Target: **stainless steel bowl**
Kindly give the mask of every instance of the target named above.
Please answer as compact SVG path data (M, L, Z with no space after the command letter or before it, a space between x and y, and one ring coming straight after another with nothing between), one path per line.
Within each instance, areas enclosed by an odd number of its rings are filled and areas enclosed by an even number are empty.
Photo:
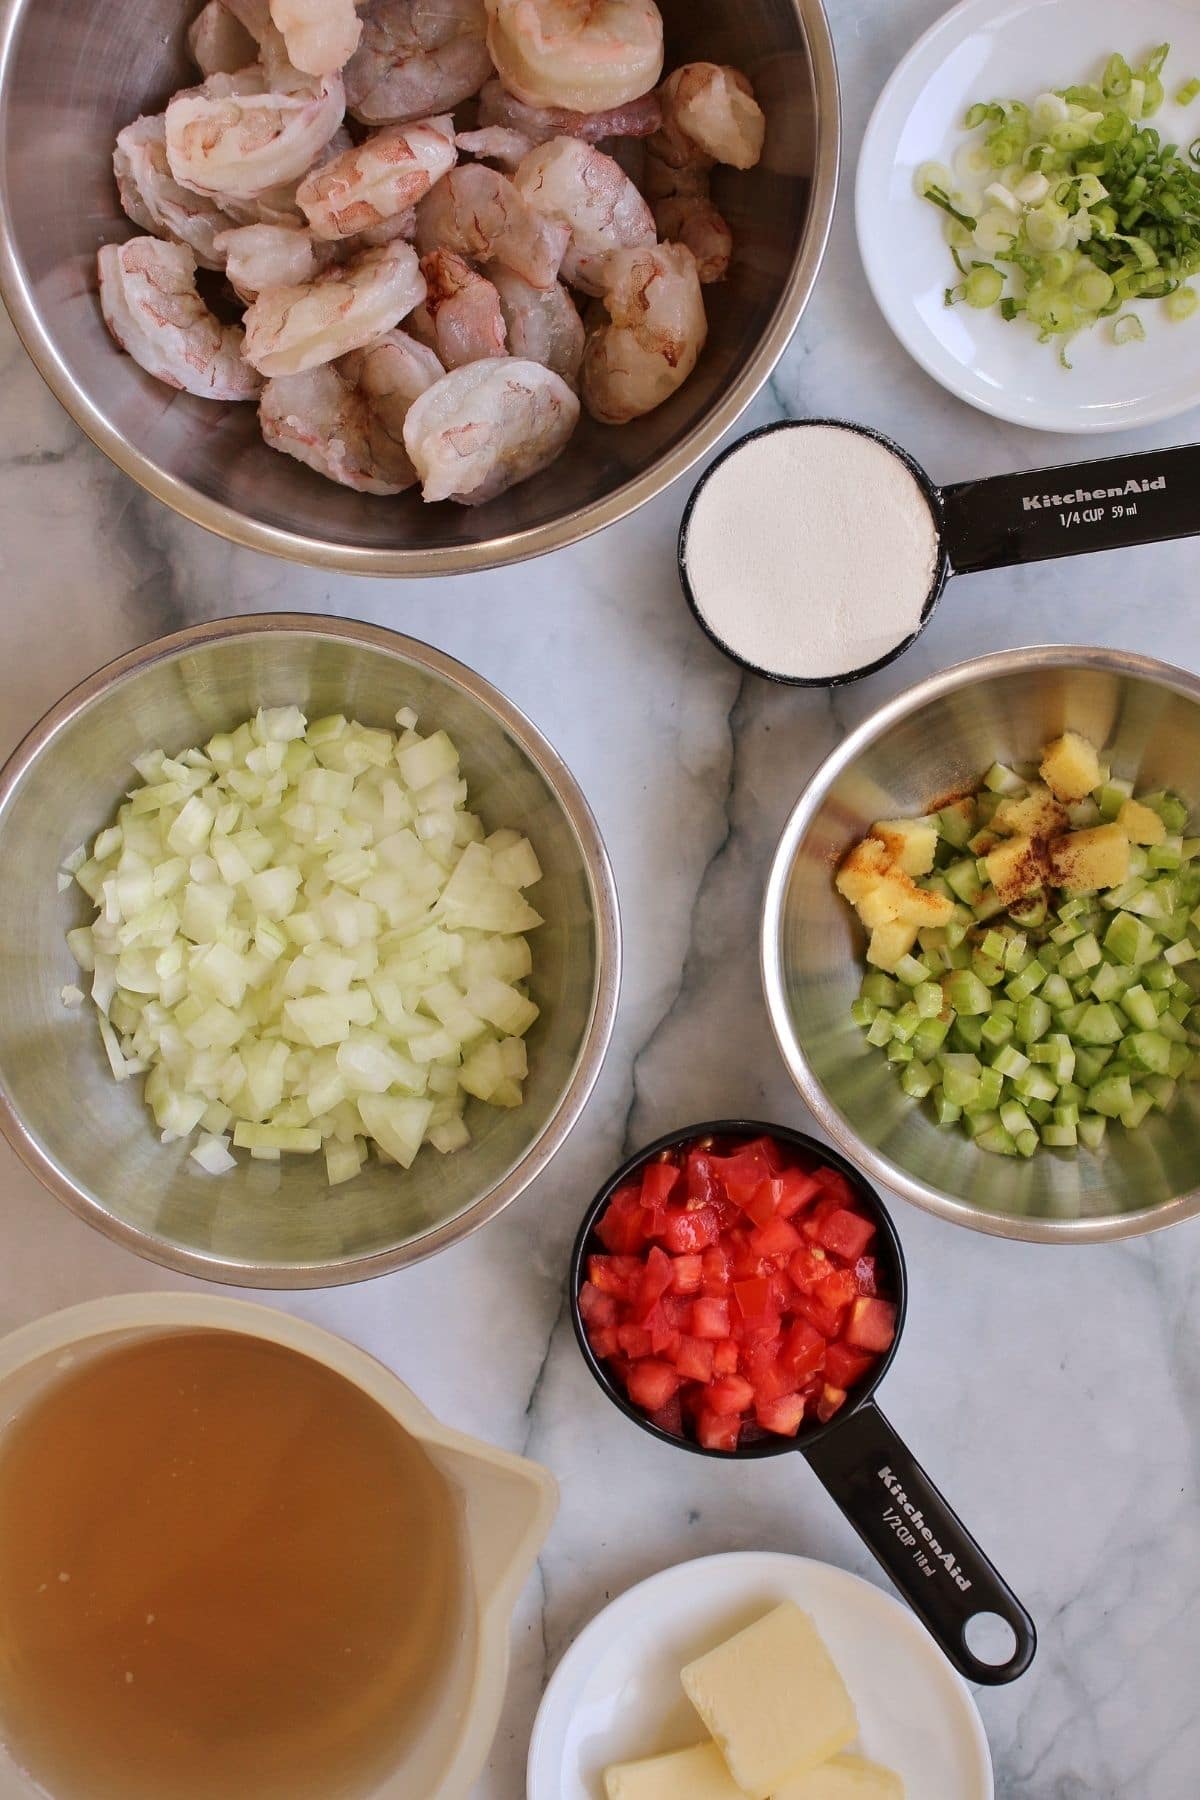
M133 230L117 204L110 166L117 129L196 79L183 50L184 25L197 6L172 0L3 0L0 10L0 290L29 353L61 402L96 443L128 474L187 517L237 542L314 564L388 576L478 571L560 548L628 514L690 468L735 421L768 376L800 319L824 254L836 193L840 131L837 72L822 0L662 0L670 64L701 58L737 64L750 74L769 121L764 161L749 174L718 170L715 196L733 228L737 250L729 280L705 290L711 333L700 367L675 398L642 420L616 430L585 419L566 454L546 473L482 508L425 507L414 494L382 501L337 487L262 444L252 406L221 406L166 389L117 352L101 321L95 290L95 250Z
M973 660L924 682L876 712L829 758L806 789L783 831L767 886L761 941L763 980L772 1026L792 1079L821 1126L862 1169L929 1212L991 1234L1040 1242L1085 1242L1136 1236L1200 1213L1200 1085L1186 1087L1169 1115L1153 1114L1136 1132L1110 1131L1104 1154L1041 1151L1027 1163L982 1153L960 1133L938 1129L922 1105L905 1097L887 1060L869 1048L848 1015L864 969L862 931L831 879L837 863L875 819L924 812L936 799L974 785L993 760L1028 759L1068 727L1110 748L1114 771L1147 787L1171 786L1200 807L1200 678L1133 654L1093 648L1049 647L1016 650Z
M578 1119L597 1077L613 1026L619 981L619 923L612 873L595 822L569 770L534 726L490 685L452 659L416 641L364 624L292 615L266 615L197 626L149 644L101 670L68 694L29 734L0 773L0 859L5 869L7 921L0 957L0 1128L32 1171L74 1212L126 1247L178 1271L255 1287L315 1287L358 1280L407 1265L459 1240L502 1211L546 1165ZM406 703L448 731L460 749L474 807L494 825L520 823L535 844L545 875L534 896L546 922L538 931L532 992L543 1011L530 1036L530 1076L521 1108L469 1112L475 1141L450 1157L425 1150L408 1172L371 1161L357 1179L329 1192L322 1157L244 1163L224 1177L206 1177L188 1158L185 1144L161 1145L135 1083L114 1084L91 1019L63 1008L59 990L75 976L63 932L89 915L84 895L57 896L55 873L64 856L108 822L132 778L130 758L151 745L183 750L269 706L292 702L386 726Z

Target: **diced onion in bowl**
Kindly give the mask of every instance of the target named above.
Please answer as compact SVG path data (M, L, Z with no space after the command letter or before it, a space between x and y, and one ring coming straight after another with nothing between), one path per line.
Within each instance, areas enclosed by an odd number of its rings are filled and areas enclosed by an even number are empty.
M134 762L141 779L106 830L62 865L97 908L94 921L67 933L67 946L89 981L104 1050L117 1081L146 1072L144 1095L164 1142L195 1138L190 1159L211 1175L236 1167L235 1148L259 1160L323 1150L331 1186L357 1175L372 1143L381 1159L409 1167L425 1143L447 1155L471 1141L463 1110L470 1098L496 1106L520 1106L528 1066L524 1038L539 1014L525 987L533 962L526 934L542 922L522 892L542 879L535 851L518 830L486 830L470 808L455 746L443 730L420 736L411 708L397 713L398 734L332 716L309 723L298 707L271 709L179 756L149 750ZM80 987L64 988L64 1003L79 1005Z

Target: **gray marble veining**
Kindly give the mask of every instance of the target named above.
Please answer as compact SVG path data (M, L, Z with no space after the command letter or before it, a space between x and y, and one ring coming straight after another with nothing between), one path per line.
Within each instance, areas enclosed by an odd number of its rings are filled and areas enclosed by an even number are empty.
M177 625L230 612L288 607L364 617L422 636L476 666L530 713L570 762L594 805L615 863L627 931L626 985L612 1052L585 1121L535 1190L475 1239L414 1270L360 1288L278 1300L377 1352L448 1420L548 1462L562 1482L562 1511L518 1617L508 1707L477 1800L520 1800L528 1732L543 1679L602 1602L646 1574L687 1557L746 1546L798 1551L883 1579L802 1463L721 1468L679 1457L631 1429L601 1398L578 1360L561 1307L565 1254L585 1199L624 1152L677 1123L728 1111L805 1123L771 1043L756 976L759 897L774 839L803 779L846 730L881 700L929 671L990 648L1043 640L1119 644L1200 669L1197 549L1188 543L962 579L904 663L832 698L741 679L696 630L677 592L672 552L685 486L575 551L485 579L375 584L300 570L223 545L145 498L78 435L3 324L0 328L0 571L7 615L0 671L0 747L6 748L65 687L120 650ZM958 1231L895 1202L913 1282L905 1349L882 1395L891 1415L1034 1613L1041 1629L1041 1654L1024 1681L980 1696L1003 1800L1192 1800L1200 1766L1200 1511L1198 1503L1200 1224L1127 1245L1075 1251L1009 1244ZM872 422L905 443L940 481L1070 459L1079 445L990 422L942 393L897 347L874 308L856 258L850 190L857 144L873 101L899 55L941 10L936 0L831 0L846 103L847 175L829 260L800 332L746 424L786 415L833 414ZM50 1202L4 1151L0 1329L89 1296L173 1283L99 1239ZM1105 449L1187 441L1198 425L1188 417Z

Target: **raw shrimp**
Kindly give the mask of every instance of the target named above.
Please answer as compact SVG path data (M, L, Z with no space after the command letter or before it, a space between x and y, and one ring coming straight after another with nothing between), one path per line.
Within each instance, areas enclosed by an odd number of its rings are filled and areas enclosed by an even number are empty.
M228 91L240 78L216 75L201 87L175 95L165 109L167 157L174 178L186 188L217 197L252 198L296 180L311 166L340 125L345 110L341 79L333 74L297 92L262 92Z
M531 207L569 228L572 250L584 255L598 255L612 249L654 244L656 233L650 207L614 159L576 137L560 136L535 149L523 160L513 179L514 186Z
M301 372L357 349L392 328L425 297L425 285L414 250L404 242L363 252L351 262L326 269L307 284L272 288L261 293L245 314L245 357L267 377Z
M488 45L500 79L511 94L532 107L563 107L582 113L618 108L640 98L656 85L663 67L663 22L655 0L488 0Z
M221 73L233 73L245 68L256 60L257 46L253 37L221 0L209 0L188 29L187 42L190 55L205 76Z
M485 272L499 295L510 355L543 364L575 387L584 345L584 326L571 295L561 282L546 290L534 288L520 276L498 263L487 264Z
M100 302L105 321L116 342L148 372L171 387L216 400L239 401L254 399L262 385L257 373L242 360L243 329L220 323L202 302L195 288L196 260L190 248L153 237L136 237L123 244L103 246L98 255Z
M365 348L339 360L336 368L354 383L367 403L368 441L375 464L387 479L407 488L419 479L403 442L403 424L413 402L446 372L435 352L397 328Z
M655 202L653 213L660 240L684 244L696 258L698 276L702 286L723 280L728 272L733 246L732 234L727 223L709 199L702 196L674 196Z
M297 200L316 236L325 239L340 239L380 225L413 206L457 161L453 118L448 114L406 125L385 128L309 175L297 188Z
M172 176L167 160L164 116L143 116L122 130L117 138L112 162L122 208L133 222L152 234L188 244L200 265L216 271L224 267L224 259L214 243L217 236L228 228L230 222L212 199L183 188Z
M669 76L659 91L664 125L650 145L654 154L678 167L694 159L696 153L743 170L756 166L761 156L765 134L765 116L755 100L749 79L736 68L703 62L684 65Z
M563 450L579 419L579 400L562 378L536 362L506 357L470 363L443 376L413 403L404 424L404 442L422 483L425 501L452 499L468 505L480 504L544 470Z
M362 34L362 25L355 10L354 0L269 0L272 21L283 35L289 59L296 68L310 75L322 76L339 72L357 48Z
M664 198L709 198L711 160L692 148L688 159L676 165L659 156L653 146L660 140L657 136L646 144L640 188L652 204Z
M511 173L534 147L533 141L517 130L500 126L491 126L456 134L455 142L458 149L478 159L497 162L504 169Z
M411 316L410 327L422 344L433 348L445 369L457 368L469 362L504 356L507 348L506 328L497 287L454 252L438 249L421 258L421 268L428 289L424 303Z
M275 225L254 224L225 230L216 238L216 249L223 256L227 277L239 296L250 302L265 289L286 286L300 286L309 282L332 260L333 247L316 242L308 231Z
M264 440L270 447L291 456L336 483L368 494L389 495L401 492L405 484L390 482L376 470L369 446L367 408L363 397L332 363L266 381L260 402L259 421Z
M643 138L658 130L662 122L661 107L656 93L648 92L621 106L603 111L581 112L562 107L540 107L527 105L508 92L498 79L492 79L479 91L479 123L480 127L505 127L520 132L534 144L547 142L556 136L571 135L593 143L617 137Z
M609 252L603 303L609 317L593 324L587 335L581 374L583 400L590 414L602 423L620 424L650 411L671 396L692 372L707 335L707 324L695 260L689 248L670 244Z
M348 106L353 115L365 123L396 123L446 112L476 93L493 70L486 43L486 17L483 0L371 0L364 10L362 42L344 70Z
M552 286L571 236L568 227L533 208L505 175L481 163L461 164L441 179L417 205L417 247L423 253L443 246L473 260L502 262L539 288Z
M372 227L367 228L350 239L343 241L343 247L353 250L358 247L379 247L403 239L411 242L416 236L416 207L411 207Z

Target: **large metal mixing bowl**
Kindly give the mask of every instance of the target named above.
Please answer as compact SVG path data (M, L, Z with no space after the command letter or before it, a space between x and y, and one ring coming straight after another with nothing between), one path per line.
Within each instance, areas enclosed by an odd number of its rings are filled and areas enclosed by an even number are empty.
M924 813L936 799L972 788L993 761L1028 760L1069 727L1109 750L1114 771L1148 789L1171 787L1200 808L1200 678L1165 664L1105 649L1046 647L1012 651L977 659L929 679L887 705L847 738L810 782L785 827L768 882L762 929L762 967L768 1010L787 1067L806 1104L840 1148L870 1175L934 1214L994 1235L1043 1242L1084 1242L1137 1236L1200 1213L1200 1084L1185 1085L1169 1114L1153 1113L1136 1131L1110 1130L1103 1153L1040 1151L1028 1162L981 1153L961 1132L939 1129L923 1104L907 1098L885 1057L868 1046L848 1013L862 977L864 942L854 913L836 892L832 875L840 859L877 819Z
M6 924L0 949L0 1129L34 1173L77 1214L126 1247L178 1271L256 1287L313 1287L353 1281L401 1267L459 1240L500 1212L544 1168L578 1119L596 1080L612 1030L619 982L619 926L613 878L596 824L571 774L536 728L489 684L435 649L370 625L295 615L264 615L193 627L128 654L72 690L29 734L0 773L0 856L5 870ZM371 1159L357 1178L330 1191L322 1157L286 1157L278 1163L243 1161L226 1176L206 1177L189 1158L186 1143L161 1144L136 1082L114 1084L92 1018L63 1008L59 990L76 977L63 932L91 915L82 893L56 894L55 872L65 855L109 822L134 777L130 758L152 746L182 751L270 706L298 702L313 716L341 711L370 725L389 725L404 704L448 731L460 750L473 806L489 826L521 825L535 845L545 877L531 894L546 922L535 935L531 991L542 1012L529 1037L530 1074L522 1107L504 1111L471 1104L472 1145L447 1157L426 1149L407 1172Z
M734 231L736 255L728 281L705 289L711 333L698 370L671 401L638 422L615 429L584 420L567 451L549 471L481 508L423 505L416 493L383 500L341 489L263 444L251 405L220 405L167 389L118 352L104 327L96 298L95 250L133 231L117 203L110 162L115 132L139 114L159 110L173 91L196 78L183 50L184 27L198 5L177 0L4 0L0 7L0 290L29 353L61 402L96 443L128 474L187 517L237 542L314 564L385 576L475 572L559 548L627 515L696 463L737 419L769 374L798 323L824 254L836 193L840 132L837 72L822 0L661 0L667 28L667 66L701 58L737 64L751 76L769 122L764 159L751 173L717 170L715 194Z

